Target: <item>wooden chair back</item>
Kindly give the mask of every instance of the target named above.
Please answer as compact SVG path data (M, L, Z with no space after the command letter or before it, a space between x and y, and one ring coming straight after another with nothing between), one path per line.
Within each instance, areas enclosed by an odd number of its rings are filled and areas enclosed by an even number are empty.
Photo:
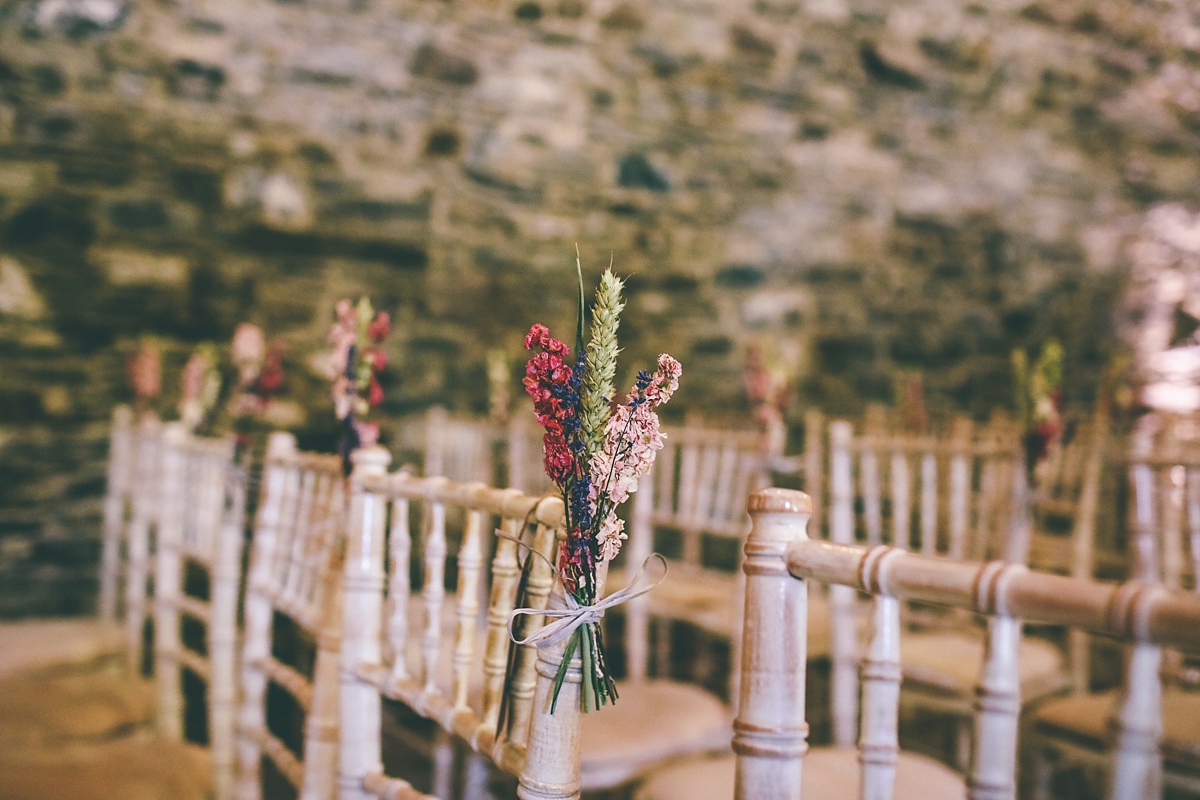
M1200 592L1200 501L1200 427L1193 418L1174 418L1150 413L1141 419L1131 439L1129 473L1132 496L1132 575L1143 582L1163 585L1171 589L1186 587Z
M861 529L868 544L890 543L902 549L914 549L926 555L941 554L954 558L998 556L1023 564L1029 543L1009 532L1020 527L1010 517L1013 495L1024 472L1012 433L996 426L975 432L969 420L956 419L951 436L943 439L890 434L876 423L856 437L850 422L836 420L830 424L830 494L829 539L841 543L855 542ZM861 498L861 525L855 512L856 498Z
M341 799L424 797L405 780L383 775L381 755L381 701L385 697L401 701L422 716L429 718L520 780L519 797L545 799L578 797L580 783L578 726L580 677L575 663L568 672L554 714L549 707L551 685L563 656L562 645L542 650L527 646L518 648L506 694L505 679L509 641L508 618L516 600L520 569L516 542L493 535L496 529L523 540L546 559L554 559L563 523L562 500L408 474L386 474L387 453L365 449L354 455L350 530L345 567L345 635L343 640L342 729L339 785ZM563 607L561 591L546 560L530 555L525 603L534 608ZM447 562L456 569L453 648L443 647ZM421 573L419 619L409 621L412 606L410 574ZM486 647L479 653L475 639L481 619L486 621ZM527 635L542 624L539 617L528 617L517 633ZM485 611L479 607L480 587L491 584ZM505 724L497 736L502 703L506 705Z
M1157 795L1162 767L1156 744L1162 727L1157 670L1159 647L1167 645L1200 650L1200 596L1131 582L1123 586L1030 571L1022 565L1002 562L958 561L916 554L884 546L862 546L808 539L805 530L812 502L803 492L767 488L751 495L748 505L754 523L745 547L746 596L739 711L732 744L737 755L736 800L799 800L807 731L805 720L806 629L808 584L812 581L841 585L873 595L873 629L868 652L862 662L862 721L858 743L861 767L861 799L886 800L891 797L898 754L898 704L901 679L899 601L911 599L984 614L988 617L988 648L979 683L967 794L973 800L1015 798L1019 713L1018 646L1021 620L1081 627L1130 642L1129 668L1114 725L1116 744L1110 790L1112 800L1136 800Z
M706 565L706 543L723 540L732 544L743 539L749 523L742 500L750 491L768 484L769 456L760 449L761 437L757 432L690 427L664 429L665 444L648 475L641 479L634 497L627 544L625 549L626 579L631 579L633 574L654 551L654 530L660 526L677 532L680 538L680 557L671 559L668 582L710 586L708 590L725 594L713 602L736 605L740 596L740 573L708 574L721 572ZM635 681L644 680L650 672L650 625L651 597L642 594L625 604L626 678ZM695 623L686 604L678 608L663 609L671 618ZM735 664L738 635L735 610L733 637ZM662 670L670 653L661 652L656 657ZM666 633L660 633L660 651L665 651Z
M118 620L118 595L122 568L122 545L129 518L135 463L135 435L132 409L126 405L119 405L114 409L111 429L104 510L98 615L102 621L116 624Z
M458 481L480 481L490 484L495 480L493 451L497 436L494 424L487 419L468 419L453 417L443 407L433 407L426 413L423 474L430 476L445 476Z
M161 495L155 554L154 643L159 734L175 741L184 738L184 704L183 675L186 670L207 685L207 731L217 800L231 799L233 786L236 678L237 607L246 498L246 475L234 466L234 439L203 439L190 436L180 422L165 426L160 455ZM191 643L181 633L188 620L204 629L203 641ZM188 594L186 576L198 574L200 578L197 594Z
M247 576L241 668L241 701L238 719L238 773L236 791L237 800L255 800L262 796L262 761L266 761L307 800L329 800L335 793L338 718L337 689L341 632L340 577L340 548L345 532L345 488L340 457L297 452L293 436L279 432L271 435L263 469L262 490L254 529ZM302 742L284 742L288 732L269 728L268 700L271 695L286 699L304 715ZM311 675L298 662L289 664L284 653L276 651L272 644L280 635L280 625L298 631L297 637L316 640Z

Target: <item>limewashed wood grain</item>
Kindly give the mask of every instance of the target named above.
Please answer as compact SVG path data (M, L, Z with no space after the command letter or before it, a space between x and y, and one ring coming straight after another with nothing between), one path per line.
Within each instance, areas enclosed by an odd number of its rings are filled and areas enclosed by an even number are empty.
M335 794L338 718L337 702L341 639L340 571L339 546L344 536L345 496L340 457L300 453L291 434L275 433L270 438L263 470L263 484L251 546L247 577L237 733L237 777L234 794L240 800L256 800L261 797L260 761L267 757L305 800L326 800ZM303 759L297 757L266 728L266 694L269 681L291 694L306 714ZM271 649L274 613L283 613L317 640L317 656L312 680L273 657Z
M528 646L519 648L506 699L503 695L508 648L508 617L516 599L518 567L516 543L494 537L497 528L519 537L545 558L553 558L563 523L562 500L408 474L383 474L384 458L369 450L355 453L346 562L341 695L342 729L338 784L341 799L425 797L400 776L384 776L380 749L381 701L384 696L403 702L518 778L520 798L544 800L579 797L579 668L572 663L554 715L549 714L549 692L562 657L562 646L541 650ZM549 565L537 557L531 562L525 602L536 609L564 602ZM420 627L396 618L407 613L407 584L413 559L419 559L422 578ZM451 624L443 626L445 566L450 558L456 561L458 578ZM413 536L408 519L420 519L419 546L394 540ZM462 525L457 549L448 548L450 519ZM540 625L540 617L526 617L518 628L526 636ZM479 607L486 563L491 580L485 608ZM384 647L383 625L386 597L393 598ZM507 704L505 727L496 736L501 701ZM385 576L384 552L392 555L391 576ZM480 623L486 626L486 637L480 637ZM477 690L473 676L483 676ZM489 564L484 553L495 551Z
M799 798L807 729L804 722L805 632L807 584L813 580L847 586L876 596L875 633L864 666L863 732L859 743L863 798L890 799L889 771L895 760L895 694L892 687L899 673L892 637L900 634L893 603L907 598L988 615L990 645L978 684L968 796L974 800L1015 797L1019 691L1016 684L1018 619L1072 626L1125 639L1133 644L1129 674L1115 724L1117 732L1110 795L1114 800L1154 797L1158 731L1162 730L1158 703L1157 650L1165 645L1200 649L1200 597L1188 592L1149 588L1139 583L1120 585L1034 572L1005 562L968 562L925 556L887 547L866 547L809 540L804 530L810 501L803 493L771 488L752 494L748 505L755 523L746 544L746 615L739 711L733 744L737 757L735 798Z

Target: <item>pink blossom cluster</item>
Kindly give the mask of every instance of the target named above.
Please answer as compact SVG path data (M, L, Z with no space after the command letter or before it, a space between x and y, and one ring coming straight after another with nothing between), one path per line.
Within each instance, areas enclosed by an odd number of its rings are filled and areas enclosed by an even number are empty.
M589 500L594 515L602 516L598 537L602 560L611 560L618 552L625 535L623 521L612 511L635 491L639 480L649 472L657 453L664 445L664 436L661 432L656 408L667 401L678 387L681 370L679 362L667 354L660 354L657 370L645 386L640 379L627 402L616 409L606 425L604 447L592 456L588 471L592 478ZM602 504L608 504L608 509L600 510Z
M351 349L357 342L357 317L354 307L348 299L343 299L336 304L336 319L329 334L328 341L333 345L333 349L328 366L327 374L332 380L345 375ZM339 418L346 416L339 413Z

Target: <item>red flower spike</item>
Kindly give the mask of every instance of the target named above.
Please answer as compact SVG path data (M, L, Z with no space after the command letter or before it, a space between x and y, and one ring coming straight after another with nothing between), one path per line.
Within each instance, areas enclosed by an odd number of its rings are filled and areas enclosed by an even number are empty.
M368 394L368 404L371 406L377 406L382 402L383 398L382 388L377 379L372 375L369 385Z

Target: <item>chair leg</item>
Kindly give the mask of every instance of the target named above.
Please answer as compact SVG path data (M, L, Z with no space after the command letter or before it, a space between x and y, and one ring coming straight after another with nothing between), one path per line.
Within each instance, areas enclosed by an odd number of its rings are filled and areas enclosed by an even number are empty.
M958 771L966 774L971 767L971 753L973 741L973 720L969 717L961 717L956 720L955 764Z
M670 678L672 674L670 638L671 632L671 620L657 616L654 620L654 654L651 675L661 679Z
M433 759L432 794L439 798L450 798L453 781L454 749L452 737L448 733L439 727L434 733L433 752Z
M1034 756L1033 778L1034 782L1031 800L1053 800L1052 787L1052 782L1055 772L1055 762L1050 756L1049 750L1043 745Z
M463 800L487 800L490 796L487 790L488 780L488 769L485 758L476 753L472 752L467 755L465 770L465 779L463 791Z

